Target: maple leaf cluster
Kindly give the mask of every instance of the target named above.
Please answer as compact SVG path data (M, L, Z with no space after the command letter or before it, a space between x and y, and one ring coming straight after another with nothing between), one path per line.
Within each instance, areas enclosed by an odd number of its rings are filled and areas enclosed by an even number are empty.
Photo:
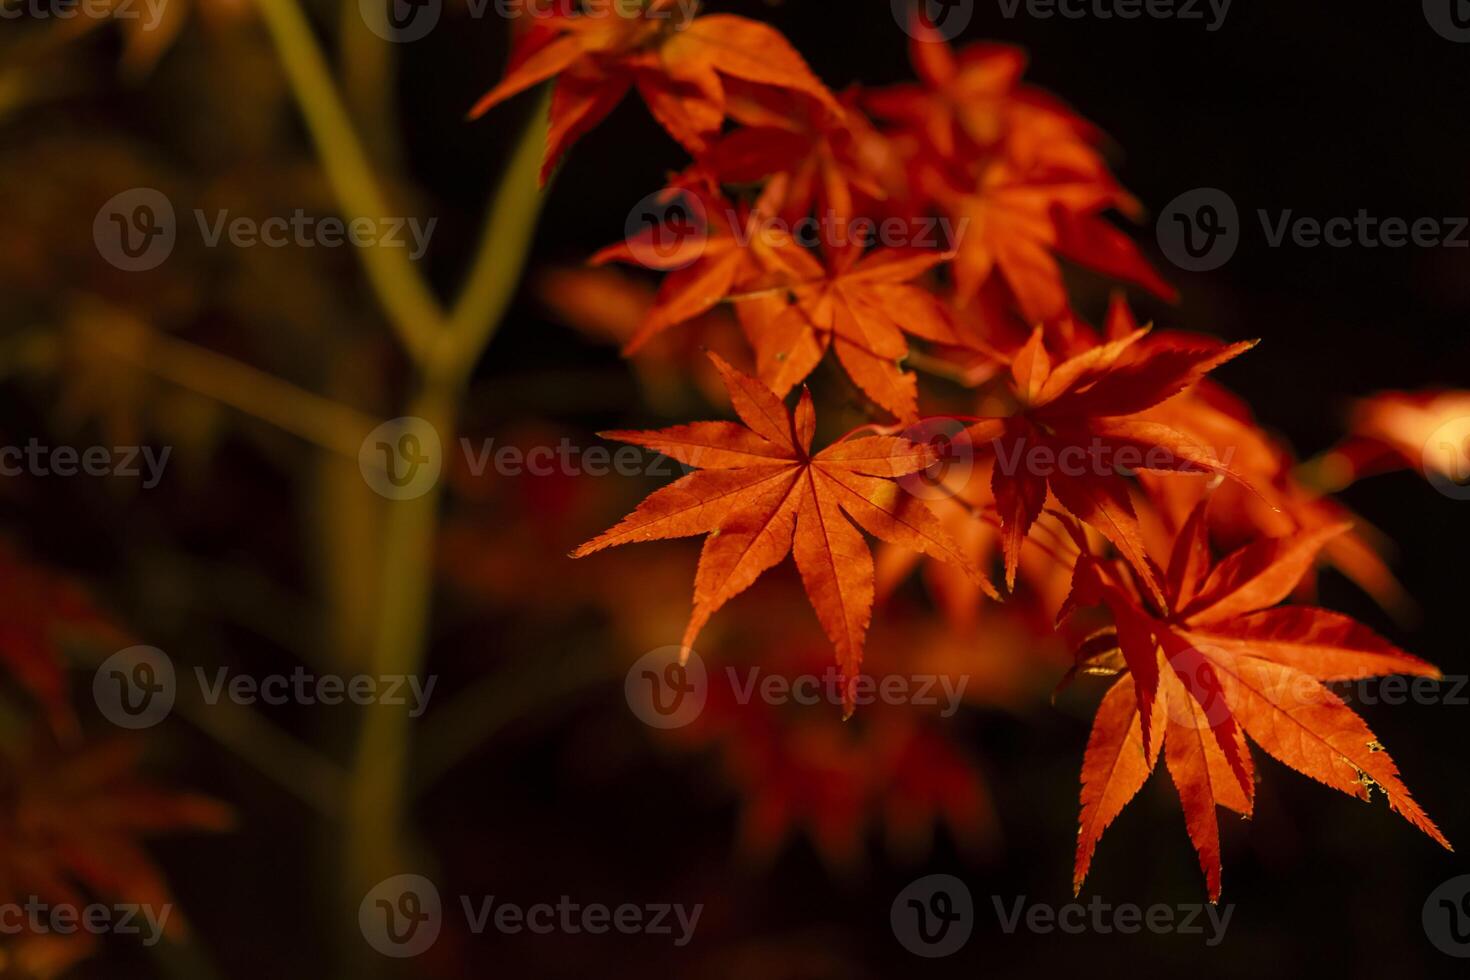
M651 0L631 15L560 12L539 17L517 39L505 77L476 104L474 117L543 82L553 82L543 181L573 144L633 90L692 160L656 199L684 201L695 233L650 226L592 257L665 272L656 296L623 293L605 271L559 278L557 305L619 343L648 378L701 372L698 338L739 331L750 372L708 354L737 419L603 435L664 454L693 469L573 553L577 557L634 542L704 535L683 646L687 655L709 619L789 555L842 670L849 715L875 605L918 564L946 619L968 625L1005 590L1039 628L1065 630L1077 647L1075 673L1119 675L1099 708L1084 759L1076 883L1080 889L1100 835L1164 757L1213 899L1221 878L1216 806L1250 815L1257 779L1246 739L1293 769L1363 799L1379 788L1393 810L1448 847L1366 725L1324 684L1384 674L1438 675L1436 669L1341 614L1284 600L1309 596L1318 567L1331 564L1392 609L1404 599L1367 526L1304 479L1295 460L1211 374L1255 345L1139 325L1119 292L1097 327L1072 304L1062 270L1065 261L1171 302L1176 296L1109 216L1140 213L1103 161L1098 130L1055 99L1021 82L1026 57L1014 47L980 43L955 51L918 14L909 29L916 82L833 94L778 31L740 16L694 13L667 0ZM786 399L830 355L867 407L869 422L818 450L815 397L803 386L793 408ZM914 364L961 391L969 406L939 443L930 440L941 389L919 383ZM895 241L887 229L946 228L942 242ZM815 240L771 232L806 222L822 230ZM675 329L697 342L658 346ZM575 311L579 283L594 297ZM1408 452L1380 431L1377 445Z
M5 627L0 630L0 666L23 697L0 696L0 720L9 735L0 756L0 830L8 845L0 851L0 901L22 907L29 901L80 908L95 900L131 903L155 909L173 906L172 892L144 845L145 839L180 831L224 831L234 824L229 808L203 795L160 789L141 777L142 744L137 738L86 738L72 708L67 648L114 648L127 642L127 634L96 606L87 591L67 577L27 560L8 544L0 544L0 569L9 585L3 605ZM62 934L24 924L8 934L0 966L22 976L55 977L92 954L95 940L84 931ZM178 939L186 930L182 915L167 920L166 934Z

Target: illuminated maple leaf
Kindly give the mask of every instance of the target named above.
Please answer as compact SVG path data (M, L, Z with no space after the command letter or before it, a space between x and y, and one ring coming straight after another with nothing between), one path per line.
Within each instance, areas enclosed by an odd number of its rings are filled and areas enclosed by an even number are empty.
M858 674L874 599L874 564L867 544L855 523L879 538L957 563L983 582L927 506L892 481L934 463L933 451L898 437L870 436L840 441L815 454L810 453L816 417L810 393L804 392L793 415L769 388L710 355L725 379L736 412L744 424L705 421L654 432L609 432L605 437L650 448L699 469L650 496L620 524L576 549L574 558L626 543L708 534L695 579L694 611L682 641L687 651L709 616L792 553L808 595L847 679L846 706L851 713L851 684Z
M620 5L613 16L546 14L517 42L506 76L471 109L469 118L476 118L512 96L555 77L551 122L542 172L543 183L566 149L611 112L635 86L656 119L672 136L693 153L702 152L717 133L726 115L725 78L806 94L840 117L841 107L786 39L770 26L731 14L690 17L675 0L651 0L630 16Z
M1083 765L1080 827L1074 883L1080 890L1100 835L1143 784L1162 751L1183 805L1188 833L1199 854L1212 901L1220 894L1221 864L1215 805L1249 814L1254 796L1254 772L1245 736L1282 763L1333 788L1368 800L1374 786L1382 790L1391 808L1443 846L1450 845L1403 785L1396 766L1365 723L1323 684L1390 674L1438 677L1439 671L1344 615L1309 606L1279 606L1313 564L1322 545L1343 529L1330 528L1255 542L1212 565L1206 533L1205 502L1196 509L1175 544L1165 572L1163 601L1154 602L1129 566L1115 566L1084 555L1078 563L1066 614L1078 606L1104 604L1115 619L1112 641L1129 673L1114 685L1098 710Z

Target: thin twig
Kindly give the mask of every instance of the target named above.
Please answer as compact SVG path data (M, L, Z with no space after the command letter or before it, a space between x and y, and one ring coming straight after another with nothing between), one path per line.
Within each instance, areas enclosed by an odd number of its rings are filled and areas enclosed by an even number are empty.
M144 327L150 334L147 346L140 350L126 343L111 343L108 331L97 331L97 342L106 345L110 353L140 370L151 373L178 386L231 407L332 452L356 459L364 437L376 426L376 420L352 408L299 387L235 359Z

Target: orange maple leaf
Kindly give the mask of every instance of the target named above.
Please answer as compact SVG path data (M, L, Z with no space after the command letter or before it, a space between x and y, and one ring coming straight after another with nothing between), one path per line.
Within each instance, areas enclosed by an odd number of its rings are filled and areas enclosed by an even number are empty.
M1138 349L1146 328L1052 365L1040 327L1010 364L1010 379L1019 410L1009 417L984 419L966 430L978 449L996 453L992 487L1001 522L1008 585L1013 585L1022 543L1045 505L1049 490L1068 512L1101 532L1137 570L1145 587L1158 599L1163 596L1149 562L1126 480L1116 467L1166 472L1209 473L1243 479L1209 448L1170 426L1138 418L1138 414L1191 386L1211 370L1251 348L1256 342L1205 345L1171 341Z
M543 183L564 152L585 133L604 119L635 86L658 122L693 154L702 152L721 127L726 114L725 77L809 95L839 118L843 111L825 85L813 74L802 57L778 31L762 23L729 14L692 17L674 0L652 0L631 16L620 10L611 15L547 15L517 42L506 76L470 110L470 118L477 118L499 103L546 80L557 78L542 174Z
M1188 833L1197 851L1212 901L1220 894L1221 860L1215 805L1250 815L1254 796L1254 772L1245 736L1284 764L1327 785L1367 800L1374 785L1382 789L1392 809L1448 849L1449 843L1401 782L1397 767L1369 729L1324 683L1393 674L1439 677L1439 671L1346 616L1309 606L1279 606L1312 566L1324 544L1345 528L1318 529L1250 544L1211 567L1205 517L1208 500L1197 507L1175 543L1164 577L1165 601L1156 604L1140 587L1132 570L1082 556L1064 615L1078 606L1104 604L1117 624L1111 638L1129 672L1111 688L1099 709L1083 762L1080 828L1073 886L1081 888L1100 835L1147 779L1162 751L1184 808Z
M914 281L945 260L943 252L880 249L864 254L857 247L832 250L826 270L809 253L794 248L783 254L793 274L784 286L793 302L764 298L737 303L737 312L756 353L760 377L778 394L784 394L810 373L831 348L848 375L870 399L902 421L917 416L917 385L914 376L898 366L909 350L905 334L940 343L957 344L960 340L940 299Z
M768 387L711 354L743 423L702 422L651 432L608 432L603 437L644 446L699 469L650 496L621 523L573 551L573 558L632 542L708 534L696 574L693 613L682 642L686 652L709 617L791 552L812 605L835 651L846 682L844 702L849 715L874 599L874 566L871 552L857 525L880 538L958 564L995 595L980 570L973 568L928 507L893 481L934 464L935 451L897 436L869 436L838 442L813 455L810 450L815 428L815 412L810 394L804 391L793 415Z

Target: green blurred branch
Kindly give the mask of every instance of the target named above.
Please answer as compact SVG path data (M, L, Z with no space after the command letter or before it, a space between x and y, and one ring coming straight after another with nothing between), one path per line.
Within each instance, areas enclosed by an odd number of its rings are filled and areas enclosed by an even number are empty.
M257 0L327 175L347 220L363 217L378 220L393 215L341 99L322 52L297 0ZM436 340L444 312L405 250L377 244L359 249L368 279L402 343L416 363L423 364Z
M483 232L464 285L452 308L447 331L433 352L436 367L447 374L453 383L462 385L493 338L514 295L526 263L545 196L539 184L539 173L546 140L550 93L541 96L513 152L490 205Z
M492 201L481 240L454 309L446 315L419 272L402 251L368 247L362 254L367 276L419 375L420 388L405 413L426 420L441 436L441 444L452 444L458 407L475 366L504 317L523 271L543 198L536 181L546 130L544 100L516 147ZM364 714L345 791L343 904L352 908L367 889L410 866L412 845L406 830L412 725L402 708L374 704ZM370 666L380 676L421 674L427 648L440 487L415 499L384 502L378 595L371 635ZM329 180L347 217L382 217L388 214L380 188L298 0L258 0ZM353 975L364 977L382 968L357 945L345 949ZM374 75L385 63L371 59L349 65L355 80L382 92ZM361 55L350 35L342 39Z
M523 668L512 674L501 672L486 676L430 718L423 727L414 776L414 796L421 795L512 722L534 715L548 713L552 705L562 703L570 696L616 678L623 671L613 658L600 655L567 657L553 666L539 661L530 668Z
M198 729L218 742L323 816L330 819L339 819L343 811L345 775L341 767L275 726L248 707L223 698L211 705L199 700L181 700L178 705L179 713Z
M132 366L266 422L329 451L357 459L362 441L378 422L355 409L296 386L273 375L221 354L143 327L148 332L146 344L140 348L119 338L115 341L107 331L96 331L95 342L105 347L110 354Z
M394 89L396 70L395 46L376 33L366 22L367 12L359 0L341 0L338 23L338 47L345 99L370 157L380 169L396 169L398 162L397 123L398 115ZM383 24L387 24L387 2L380 7Z

